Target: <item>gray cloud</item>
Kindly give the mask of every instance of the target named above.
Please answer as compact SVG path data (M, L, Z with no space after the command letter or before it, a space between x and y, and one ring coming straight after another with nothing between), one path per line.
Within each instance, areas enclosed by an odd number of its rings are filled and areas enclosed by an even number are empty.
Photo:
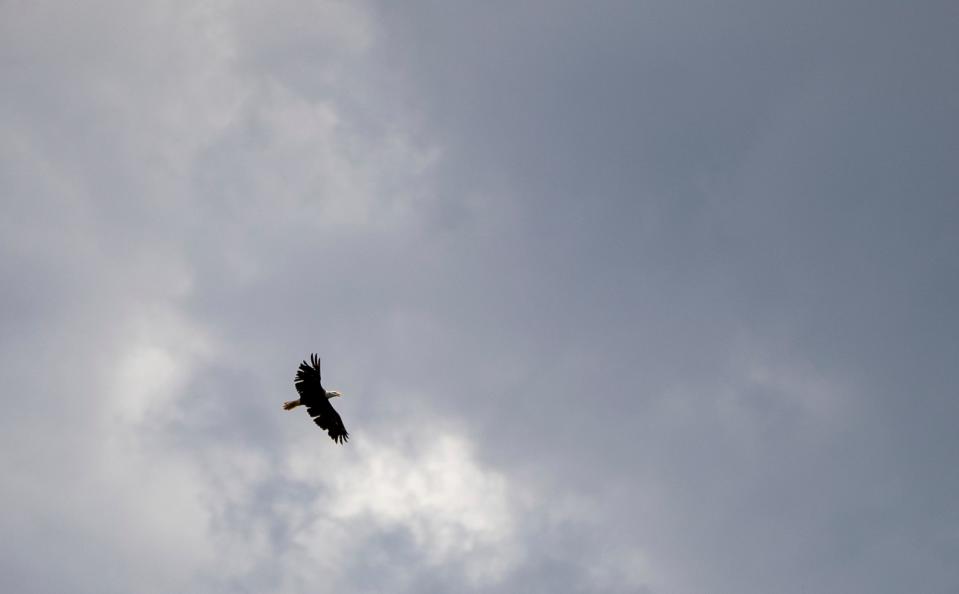
M10 591L413 592L850 592L953 591L956 587L956 375L955 167L957 75L950 3L841 3L821 8L740 1L732 4L532 3L509 7L289 1L267 10L245 2L184 6L99 4L96 11L42 3L0 6L0 54L10 91L0 98L0 245L3 403L3 503L0 581ZM348 394L338 404L354 439L336 449L306 419L281 412L296 364L312 350L324 356L326 383Z

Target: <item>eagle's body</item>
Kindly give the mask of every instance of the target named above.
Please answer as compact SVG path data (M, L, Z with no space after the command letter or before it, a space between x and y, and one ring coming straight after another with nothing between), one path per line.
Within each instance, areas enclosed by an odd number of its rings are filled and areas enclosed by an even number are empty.
M301 405L306 406L309 415L319 427L327 431L328 435L337 443L344 443L349 440L349 435L345 428L339 415L328 400L342 395L336 390L326 391L321 385L320 360L315 353L311 357L311 363L302 362L296 374L294 384L300 399L284 403L284 409L289 410Z

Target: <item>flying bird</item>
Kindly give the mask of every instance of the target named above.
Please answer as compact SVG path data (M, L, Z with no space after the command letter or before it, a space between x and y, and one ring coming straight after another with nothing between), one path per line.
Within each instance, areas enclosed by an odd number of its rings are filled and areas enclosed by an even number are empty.
M301 363L295 377L294 385L300 397L296 400L285 402L283 406L284 410L291 410L296 407L302 405L307 407L307 413L320 428L326 431L333 441L341 444L348 441L349 435L343 424L340 416L329 402L330 399L341 396L340 392L334 390L326 391L321 385L320 359L316 354L312 354L309 365L305 360Z

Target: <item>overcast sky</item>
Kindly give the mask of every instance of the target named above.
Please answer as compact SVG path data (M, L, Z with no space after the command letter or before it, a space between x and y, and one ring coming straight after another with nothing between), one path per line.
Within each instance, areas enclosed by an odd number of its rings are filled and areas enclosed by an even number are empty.
M582 2L90 1L0 0L0 474L0 591L32 594L398 592L741 594L956 593L959 589L959 43L959 4L952 0L803 2L668 0ZM335 403L352 437L337 446L301 410L282 412L298 362L319 352L327 388L345 392Z

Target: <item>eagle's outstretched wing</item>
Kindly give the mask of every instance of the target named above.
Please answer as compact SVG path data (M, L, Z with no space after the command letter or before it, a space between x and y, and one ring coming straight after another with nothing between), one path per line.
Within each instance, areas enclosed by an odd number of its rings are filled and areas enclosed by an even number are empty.
M349 435L339 415L326 398L323 398L308 406L307 411L317 425L322 429L326 430L329 436L337 443L344 443L349 440Z
M305 360L301 363L295 377L295 388L306 405L313 399L326 399L326 394L321 382L320 360L316 354L312 354L310 359L312 365L308 364Z

